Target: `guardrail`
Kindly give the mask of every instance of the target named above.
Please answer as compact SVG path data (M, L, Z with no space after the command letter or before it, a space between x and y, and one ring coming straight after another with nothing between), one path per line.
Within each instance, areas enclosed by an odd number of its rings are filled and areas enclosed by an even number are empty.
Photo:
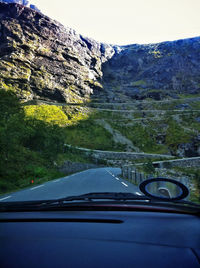
M138 185L143 181L147 179L154 178L155 176L152 174L146 174L137 170L136 166L132 165L126 165L121 168L122 172L122 177L132 183L136 185ZM182 183L191 190L192 188L193 190L193 185L191 181L190 181L188 177L178 177L174 178L175 177L171 178L174 179ZM158 176L157 175L156 177L159 177L159 175ZM160 175L161 178L162 176Z
M153 175L147 175L141 172L138 172L136 168L135 167L135 166L130 165L127 165L123 166L121 170L122 170L122 176L125 180L126 179L136 185L138 185L143 181L151 177L153 177Z

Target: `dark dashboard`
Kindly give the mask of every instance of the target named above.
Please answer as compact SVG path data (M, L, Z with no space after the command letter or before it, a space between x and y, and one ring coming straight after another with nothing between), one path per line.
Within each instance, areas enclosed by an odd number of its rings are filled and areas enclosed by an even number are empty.
M1 267L17 267L21 268L42 267L89 267L93 268L100 267L181 267L200 267L200 217L193 215L173 213L128 211L40 211L38 212L2 212L0 215L0 257Z

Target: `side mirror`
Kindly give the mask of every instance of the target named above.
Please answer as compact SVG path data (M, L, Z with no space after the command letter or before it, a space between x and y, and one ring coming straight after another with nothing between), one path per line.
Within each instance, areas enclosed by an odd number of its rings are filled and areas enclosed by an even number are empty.
M189 195L189 191L187 187L185 185L178 181L172 179L157 177L159 178L156 178L148 179L142 182L139 186L140 191L146 196L151 197L151 199L153 199L165 201L170 201L181 200L185 198Z

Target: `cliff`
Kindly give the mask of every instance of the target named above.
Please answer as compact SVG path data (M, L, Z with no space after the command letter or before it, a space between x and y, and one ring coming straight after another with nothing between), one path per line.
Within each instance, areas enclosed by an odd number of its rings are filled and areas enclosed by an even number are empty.
M16 3L0 3L0 86L6 89L13 89L19 97L25 101L37 99L50 100L56 102L73 102L77 103L89 100L92 96L101 101L116 102L121 102L139 99L151 98L158 100L165 98L178 98L180 94L195 94L199 92L200 86L200 37L156 44L142 45L135 44L126 46L116 46L100 43L85 37L66 27L37 11Z
M196 38L186 39L169 42L164 42L156 44L140 45L135 44L121 47L121 52L115 54L110 61L106 62L103 66L103 84L107 94L103 95L110 95L110 100L113 97L115 101L120 99L122 95L126 99L137 99L141 100L147 98L152 98L156 100L160 100L166 97L177 98L179 94L195 94L199 93L200 87L200 37ZM116 94L111 94L111 89Z
M101 44L93 40L83 37L70 28L66 28L59 23L36 11L18 4L10 4L0 3L0 29L1 33L0 38L0 86L4 88L14 90L20 98L25 100L42 99L63 102L81 102L88 99L93 92L94 87L102 87L98 81L102 76L101 63L105 61L113 55L114 51L113 47L105 44Z

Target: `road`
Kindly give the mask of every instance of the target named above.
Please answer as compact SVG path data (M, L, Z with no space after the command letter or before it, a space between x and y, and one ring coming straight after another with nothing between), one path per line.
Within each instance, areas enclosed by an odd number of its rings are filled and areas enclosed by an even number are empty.
M36 185L25 189L20 191L5 195L0 197L0 201L4 202L17 201L23 201L36 200L61 198L74 195L78 195L93 192L130 192L134 193L139 194L138 187L118 177L121 171L119 168L98 168L96 169L91 169L87 170L61 178L54 180L48 182L40 185Z

